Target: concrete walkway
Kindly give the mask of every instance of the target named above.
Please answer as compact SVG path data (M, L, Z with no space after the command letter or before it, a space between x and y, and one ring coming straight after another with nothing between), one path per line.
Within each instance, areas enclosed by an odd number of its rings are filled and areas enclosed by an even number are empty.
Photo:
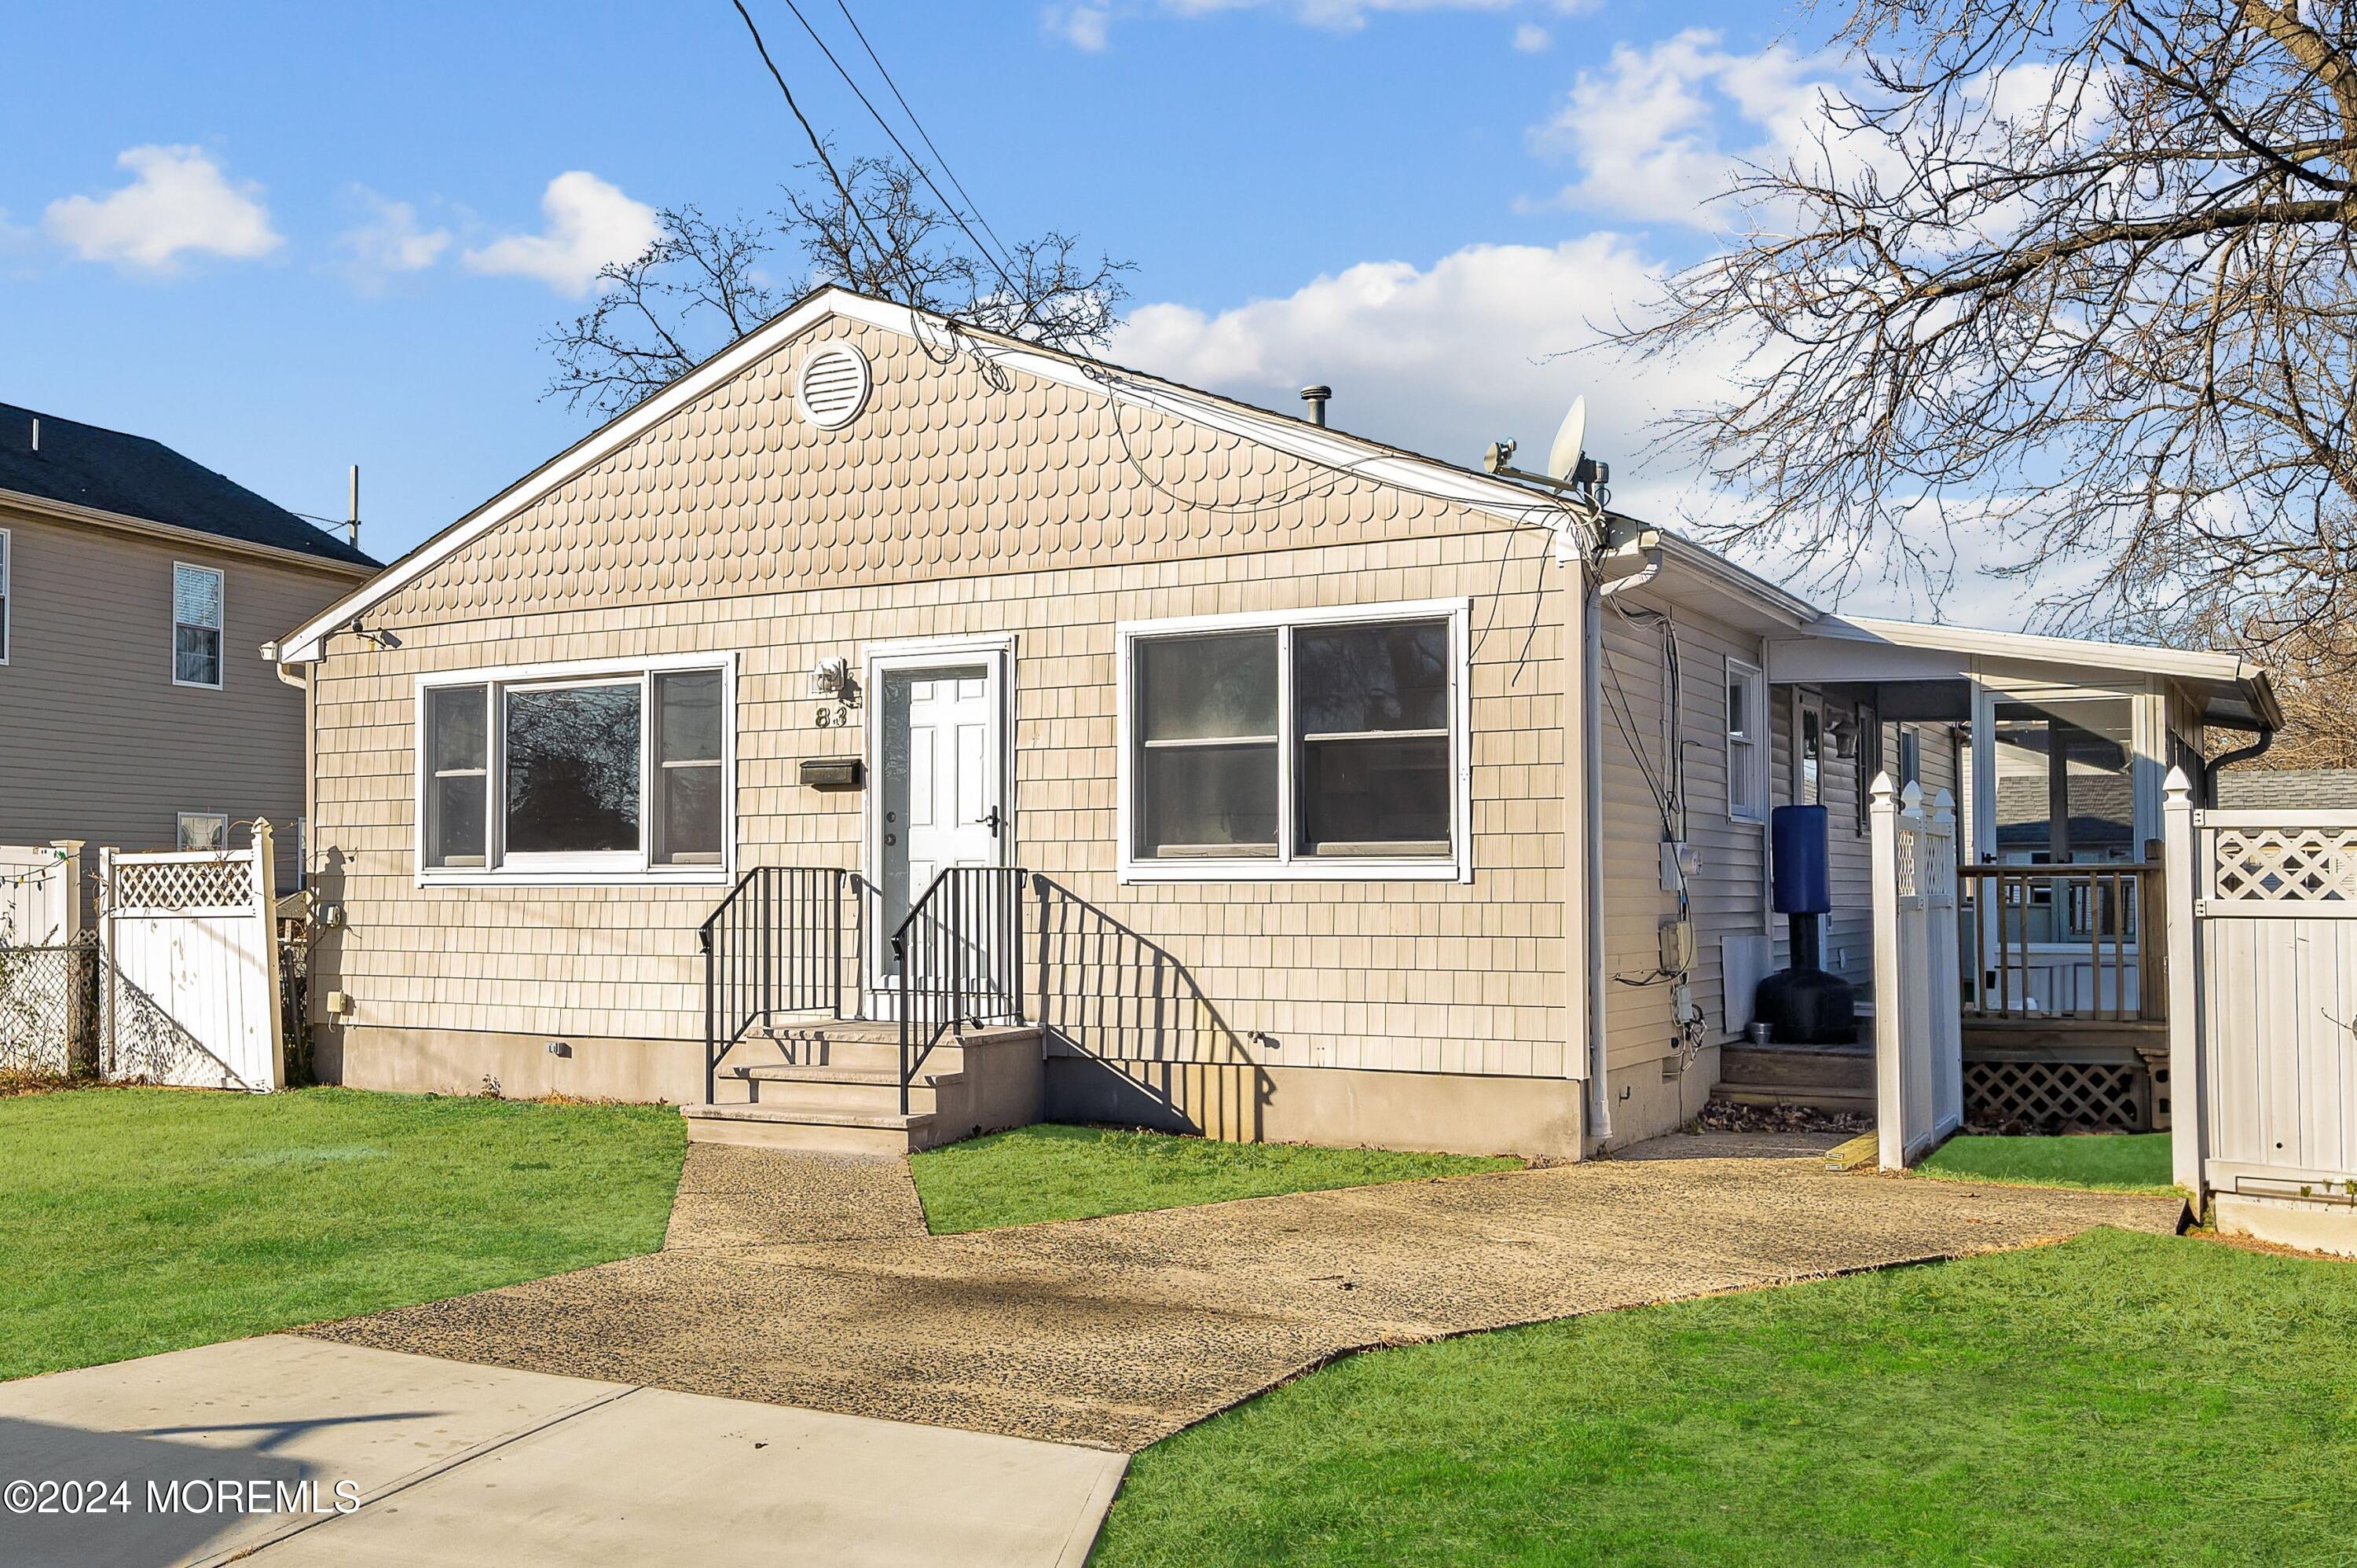
M74 1515L27 1512L14 1492L0 1520L0 1560L15 1567L104 1563L136 1568L239 1559L271 1568L332 1565L635 1563L1081 1564L1126 1463L1102 1451L416 1357L292 1336L271 1336L0 1384L0 1481L107 1482L96 1502L73 1494Z
M514 1369L1131 1451L1340 1354L1359 1348L2061 1239L2099 1223L2160 1232L2174 1228L2176 1200L1827 1173L1804 1145L1711 1142L1663 1139L1650 1157L1301 1195L937 1238L927 1235L904 1169L694 1144L663 1252L471 1296L328 1325L311 1332L339 1341Z

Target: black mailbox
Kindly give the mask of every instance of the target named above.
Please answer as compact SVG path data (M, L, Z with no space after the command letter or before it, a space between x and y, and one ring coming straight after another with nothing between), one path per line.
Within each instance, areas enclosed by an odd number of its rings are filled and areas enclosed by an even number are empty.
M802 785L819 789L843 789L862 788L864 766L858 757L804 758L800 764L800 780Z

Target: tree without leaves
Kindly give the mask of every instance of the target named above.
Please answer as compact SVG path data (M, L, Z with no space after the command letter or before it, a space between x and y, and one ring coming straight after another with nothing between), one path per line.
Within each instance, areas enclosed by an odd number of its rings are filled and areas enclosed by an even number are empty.
M1651 357L1735 338L1751 350L1722 404L1679 412L1663 424L1664 446L1691 445L1710 475L1754 504L1753 522L1710 532L1790 550L1816 579L1839 584L1878 556L1938 595L1961 548L1995 551L1994 571L2048 584L2052 618L2179 628L2204 621L2263 646L2343 618L2357 585L2357 456L2350 442L2356 322L2351 221L2357 213L2357 68L2351 0L2279 6L2249 0L1857 0L1842 23L1854 85L1826 98L1812 149L1780 168L1744 170L1727 194L1740 219L1727 251L1670 279L1660 313L1624 325L1619 340Z
M558 364L545 394L607 417L628 409L784 308L810 289L831 282L939 316L949 321L1069 350L1101 347L1117 326L1131 263L1085 259L1073 237L1057 232L995 250L983 244L966 218L934 201L920 173L887 158L862 156L843 165L839 185L822 163L801 166L827 177L784 191L784 206L766 220L744 218L712 223L692 204L661 212L662 236L637 258L600 268L592 307L543 338ZM764 280L763 263L780 252L793 258L807 280L800 289L780 289Z

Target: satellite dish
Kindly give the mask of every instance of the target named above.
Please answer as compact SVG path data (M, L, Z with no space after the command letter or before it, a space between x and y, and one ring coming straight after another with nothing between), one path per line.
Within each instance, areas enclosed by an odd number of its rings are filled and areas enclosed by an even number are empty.
M1587 413L1584 396L1575 398L1555 435L1548 456L1546 473L1560 483L1571 483L1583 454Z

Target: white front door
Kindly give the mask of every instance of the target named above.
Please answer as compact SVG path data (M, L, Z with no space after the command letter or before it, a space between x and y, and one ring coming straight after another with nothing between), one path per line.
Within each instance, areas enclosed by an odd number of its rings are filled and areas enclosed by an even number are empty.
M888 666L878 672L879 784L875 836L883 921L879 957L889 973L888 937L941 870L957 866L1001 865L1011 835L1005 810L1003 731L997 660Z

